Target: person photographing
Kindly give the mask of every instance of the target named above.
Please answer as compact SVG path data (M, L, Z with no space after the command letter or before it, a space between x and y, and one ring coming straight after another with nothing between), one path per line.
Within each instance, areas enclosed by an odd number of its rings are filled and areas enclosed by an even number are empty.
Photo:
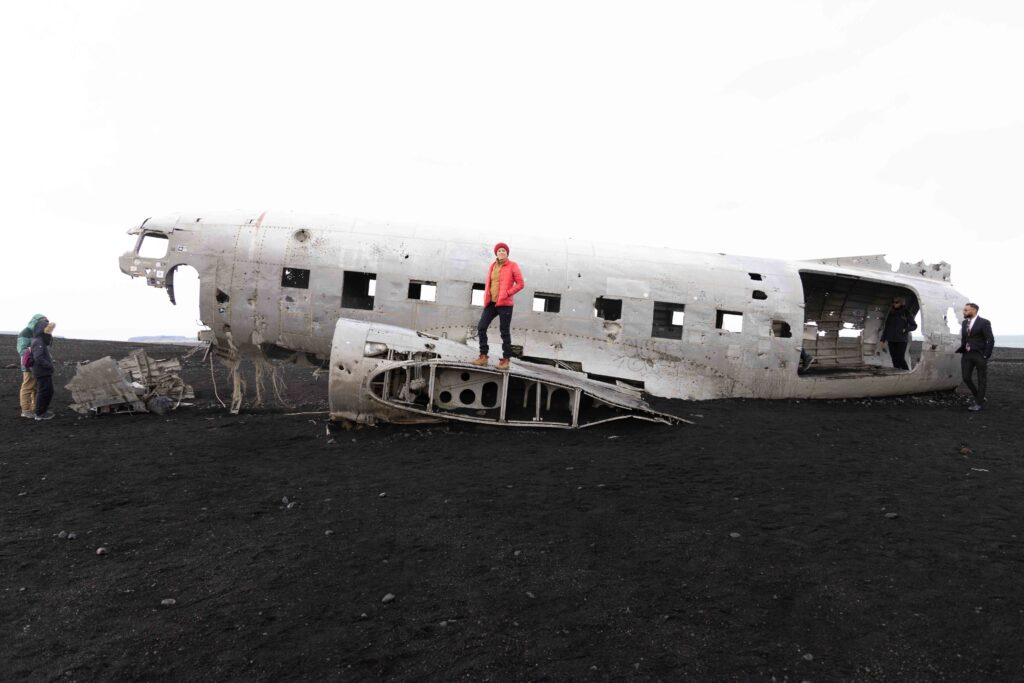
M53 381L54 365L50 350L55 323L51 322L48 318L43 317L36 321L33 331L33 337L29 348L31 359L31 370L37 386L34 420L51 420L55 415L48 410L54 393Z

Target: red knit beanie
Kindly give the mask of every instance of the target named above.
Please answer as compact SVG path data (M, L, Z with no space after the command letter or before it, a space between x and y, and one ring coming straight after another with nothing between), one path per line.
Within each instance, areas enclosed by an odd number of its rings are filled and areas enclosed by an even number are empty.
M505 252L510 252L510 250L507 244L503 242L498 242L494 247L494 253L496 254L498 250L499 249L503 248L507 251Z

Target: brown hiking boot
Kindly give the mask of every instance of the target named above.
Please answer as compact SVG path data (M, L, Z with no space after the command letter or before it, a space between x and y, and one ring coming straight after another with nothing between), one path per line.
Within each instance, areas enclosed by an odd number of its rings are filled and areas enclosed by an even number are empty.
M478 358L471 362L473 365L480 366L486 366L488 363L488 356L481 354Z
M510 358L502 358L499 362L497 366L498 370L509 370Z

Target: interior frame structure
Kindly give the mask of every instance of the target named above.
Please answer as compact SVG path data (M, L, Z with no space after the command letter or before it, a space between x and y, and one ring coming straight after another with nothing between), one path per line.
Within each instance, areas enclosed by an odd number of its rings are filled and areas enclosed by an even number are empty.
M803 338L803 349L815 358L815 372L842 370L878 372L889 368L877 351L884 323L894 297L903 297L908 311L915 318L921 310L915 291L898 285L847 275L800 271L805 303Z

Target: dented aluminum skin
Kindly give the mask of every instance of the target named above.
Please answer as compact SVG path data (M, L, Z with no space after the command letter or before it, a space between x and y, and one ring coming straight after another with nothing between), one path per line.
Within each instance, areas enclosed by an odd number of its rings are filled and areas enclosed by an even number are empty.
M750 398L849 398L905 394L954 388L959 381L957 310L968 300L951 286L949 264L901 264L895 273L881 255L793 261L502 234L485 241L475 234L396 224L288 214L234 212L227 214L185 214L147 221L128 232L139 237L134 249L119 258L122 272L173 292L173 276L179 266L194 266L200 277L200 315L222 353L302 359L326 366L331 357L336 323L342 318L404 327L475 348L480 307L471 305L472 286L483 279L494 241L507 241L524 274L526 289L517 295L511 335L526 359L561 365L602 379L627 381L656 396L687 399ZM906 296L909 310L919 313L922 350L908 372L894 370L878 342L891 297ZM375 291L351 308L343 298L347 273L374 274ZM615 321L594 316L597 299L621 301L621 316ZM137 251L146 240L167 239L166 256L143 259ZM665 303L681 308L682 325L654 324ZM434 301L410 298L410 282L437 284ZM557 313L530 310L534 295L559 296ZM801 346L817 358L806 374L798 372ZM724 330L722 320L733 313L743 317L738 331ZM308 287L294 286L290 273L308 271Z

